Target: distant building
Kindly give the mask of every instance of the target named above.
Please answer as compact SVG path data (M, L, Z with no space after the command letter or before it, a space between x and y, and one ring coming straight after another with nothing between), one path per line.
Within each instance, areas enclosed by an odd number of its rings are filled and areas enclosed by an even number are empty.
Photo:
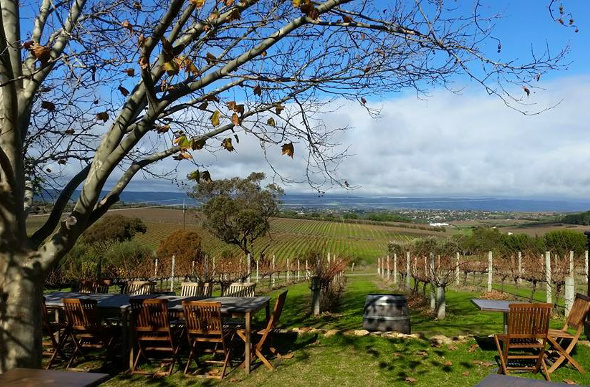
M447 223L431 222L433 223L429 223L429 226L432 227L445 227L450 225Z

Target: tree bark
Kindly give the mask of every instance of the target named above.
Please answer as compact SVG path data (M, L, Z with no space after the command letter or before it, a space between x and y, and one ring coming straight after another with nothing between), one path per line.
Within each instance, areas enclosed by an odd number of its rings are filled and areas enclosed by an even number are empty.
M16 367L27 368L40 368L41 364L42 350L41 306L43 283L43 276L39 264L29 265L21 263L31 260L31 254L25 253L14 254L3 252L0 255L0 280L0 373Z
M439 320L443 320L446 316L446 303L445 288L441 286L438 286L436 290L436 311L437 319Z

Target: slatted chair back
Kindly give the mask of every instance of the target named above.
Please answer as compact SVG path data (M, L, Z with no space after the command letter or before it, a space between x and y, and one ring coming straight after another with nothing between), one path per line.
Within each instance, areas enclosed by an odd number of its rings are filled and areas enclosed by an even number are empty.
M169 321L168 304L168 300L164 299L130 299L132 318L134 329L136 333L159 334L171 334L171 330Z
M97 281L94 284L94 292L97 293L105 294L109 292L109 289L112 281L110 280L105 279Z
M552 309L552 304L533 304L529 303L521 304L514 303L509 305L510 309L508 323L508 334L509 338L520 339L542 339L547 337L549 326L549 321Z
M273 312L268 322L266 329L257 346L260 350L264 344L266 340L268 335L272 333L272 332L276 327L279 321L286 299L288 291L286 290L281 292L278 297L273 309Z
M100 330L102 327L96 300L89 299L67 298L63 298L62 302L64 306L64 311L67 323L69 327L77 331L93 331Z
M590 297L582 294L577 293L573 305L567 318L564 330L568 327L576 329L582 329L588 313L590 309Z
M147 281L131 281L126 284L124 291L125 294L134 295L147 295L155 293L155 282Z
M79 293L88 294L94 293L94 282L90 280L80 280L78 284L78 291Z
M223 334L223 330L221 312L221 302L215 302L189 301L183 301L182 306L183 306L184 316L187 332L190 335L202 335L213 336L218 335L221 340Z
M181 297L210 297L212 293L212 283L194 282L183 282L181 285Z
M229 297L255 297L255 293L256 283L231 283L227 288L222 291L222 296Z

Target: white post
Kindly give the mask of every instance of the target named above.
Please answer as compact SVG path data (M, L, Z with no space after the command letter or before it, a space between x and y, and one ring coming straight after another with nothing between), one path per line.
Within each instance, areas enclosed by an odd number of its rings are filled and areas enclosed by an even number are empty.
M398 254L394 253L394 257L393 278L394 284L397 284L397 255Z
M251 254L247 254L246 258L247 270L246 269L247 275L247 281L248 283L251 282Z
M288 284L290 281L290 261L287 257L287 275L286 280Z
M386 257L386 273L387 279L389 282L390 278L390 257L388 254Z
M170 292L174 291L174 285L175 267L175 255L173 255L172 257L171 274Z
M522 254L519 250L518 255L518 275L519 273L518 283L521 284L522 282Z
M274 287L275 285L276 280L274 274L273 276L276 267L275 263L276 258L274 254L273 253L272 260L272 270L271 277L271 286Z
M308 260L305 260L305 275L306 281L309 277Z
M378 275L381 275L381 258L378 257L377 262L377 271Z
M585 267L584 274L585 272L584 278L585 276L585 281L587 284L588 280L589 260L589 253L587 249L585 252Z
M409 289L410 285L410 273L411 267L410 269L411 263L410 251L406 252L406 285Z
M299 283L300 279L300 259L297 259L297 280Z
M159 262L157 257L154 262L154 277L157 277L158 273L158 264Z
M487 290L489 293L492 289L493 271L493 255L492 251L489 251L488 254L488 281Z
M354 272L355 262L352 263L351 271Z
M426 278L430 278L430 309L434 311L436 308L436 300L434 284L435 280L434 269L435 266L434 261L434 253L431 252L429 255L429 263L427 271L429 271Z
M256 282L259 282L259 260L260 259L256 260Z
M329 252L327 254L327 261L328 267L330 266L331 256Z
M571 310L573 306L575 295L575 282L574 259L574 252L570 250L569 261L569 275L565 279L565 315L567 316Z
M552 296L551 275L551 254L548 250L545 254L545 261L546 283L546 302L548 303L552 303Z
M459 285L460 281L460 254L458 251L456 254L456 260L455 277L455 281L456 285Z

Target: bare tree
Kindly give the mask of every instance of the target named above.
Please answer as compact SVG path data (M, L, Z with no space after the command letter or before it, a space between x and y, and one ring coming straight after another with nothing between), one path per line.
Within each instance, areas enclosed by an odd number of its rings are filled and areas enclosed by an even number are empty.
M150 174L149 165L171 156L180 162L197 161L202 151L233 151L242 135L256 136L265 154L279 148L286 156L306 158L309 183L319 189L322 183L336 184L332 173L342 155L330 138L334 131L313 117L332 97L355 99L371 112L365 97L376 92L388 93L410 88L420 93L437 84L452 89L451 80L462 73L511 105L522 103L520 97L509 94L513 83L529 91L541 74L559 66L563 53L534 52L529 62L485 55L489 42L496 44L491 28L496 15L484 15L482 7L456 9L456 3L351 0L239 0L157 0L146 4L131 0L77 0L54 2L47 0L2 0L0 39L1 130L0 141L0 371L16 367L39 367L41 356L40 303L44 276L65 254L84 231L106 213L138 172ZM47 222L29 235L26 228L27 213L35 190L51 186L60 190ZM82 190L71 211L65 208L78 186ZM208 180L208 171L200 171L199 176Z

